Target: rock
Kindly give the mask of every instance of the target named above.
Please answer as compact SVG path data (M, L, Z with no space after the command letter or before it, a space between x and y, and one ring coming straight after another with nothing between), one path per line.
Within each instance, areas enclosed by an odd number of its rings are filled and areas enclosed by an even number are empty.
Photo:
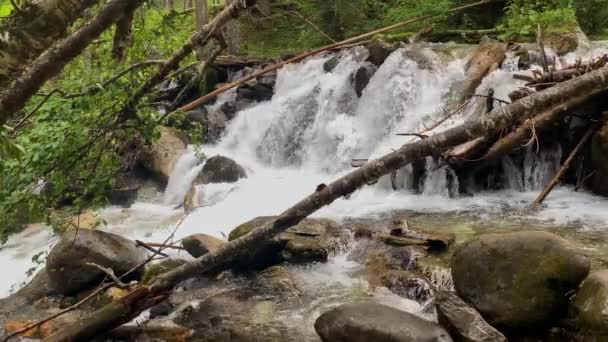
M246 178L247 176L245 169L233 160L223 156L218 155L208 159L193 184L225 183L232 183L237 181L242 178Z
M143 165L163 180L167 181L175 165L180 157L186 150L189 143L185 137L176 130L168 127L160 127L160 138L151 146L145 149L142 158Z
M589 261L568 241L553 234L539 231L524 231L504 234L488 234L467 242L460 246L454 254L451 261L452 273L456 290L460 297L474 306L489 323L499 328L525 328L549 325L563 317L567 311L568 303L567 293L575 289L589 272Z
M273 239L257 247L257 251L251 251L246 258L242 259L238 264L244 267L250 267L254 264L256 268L264 267L285 261L293 263L325 262L330 254L338 252L346 243L348 238L347 233L333 221L324 219L305 219L297 225L290 228ZM262 226L277 217L258 217L236 227L229 235L229 241L236 239Z
M201 342L206 341L260 342L302 341L304 339L295 331L291 330L282 324L280 316L275 310L275 304L268 301L261 301L250 291L241 289L228 291L212 296L201 301L200 304L183 311L176 319L176 323L194 331L191 341Z
M118 277L143 262L148 257L145 249L136 247L135 242L114 234L95 230L80 230L70 229L63 234L60 241L56 244L47 257L46 271L49 277L51 287L62 294L71 295L95 285L105 277L104 272L85 264L93 263L113 270ZM129 275L125 281L138 280L143 274L145 268L141 267Z
M574 299L573 305L578 316L579 321L582 327L595 332L608 333L608 269L591 274L582 284L578 290Z
M167 259L157 263L148 265L142 278L141 282L145 285L149 284L153 279L155 277L161 274L172 270L183 265L188 262L181 259Z
M608 179L608 122L601 127L601 129L592 137L590 159L590 170L594 170L588 186L594 193L605 196L608 196L608 182L605 181Z
M575 32L562 32L558 33L549 34L544 37L544 43L545 47L553 49L560 57L576 50L578 46L578 38Z
M271 99L274 93L273 88L256 82L257 83L249 84L247 83L242 85L237 88L237 100L242 99L250 100L258 102L267 101Z
M507 342L505 336L486 322L476 309L465 302L453 292L444 291L437 293L435 303L439 323L449 331L456 340L466 342Z
M206 234L195 234L190 236L183 239L181 243L184 248L190 255L196 258L208 253L213 252L225 244L227 242Z
M420 302L426 302L431 299L434 293L433 289L428 280L424 276L414 272L397 270L388 270L381 274L380 277L381 284L399 296Z
M355 71L351 76L351 80L355 91L357 96L361 97L363 91L366 87L373 76L377 69L371 63L366 63Z
M91 210L86 210L80 214L73 217L66 222L63 228L66 229L94 229L98 227L98 226L102 224L102 220L98 217L96 213Z
M328 73L333 71L338 64L339 61L337 57L336 56L332 56L331 58L324 62L323 66L323 70Z
M291 272L284 266L272 266L256 274L253 285L257 292L278 297L296 297L302 293L298 288Z
M367 48L369 52L369 56L367 60L377 67L381 66L390 54L397 49L397 47L385 41L381 40L374 40L368 44Z
M44 323L37 327L29 330L19 336L35 339L43 339L51 335L66 325L75 323L80 319L84 312L76 310L61 315L54 319ZM30 308L24 308L21 312L17 312L16 317L4 321L2 327L5 332L9 334L17 331L31 324L56 314L60 311L59 309L37 310L33 310Z
M340 342L366 342L370 341L379 342L447 342L452 340L447 332L437 324L423 319L412 314L384 305L372 303L360 303L358 304L345 304L335 308L321 315L315 322L315 329L323 341Z

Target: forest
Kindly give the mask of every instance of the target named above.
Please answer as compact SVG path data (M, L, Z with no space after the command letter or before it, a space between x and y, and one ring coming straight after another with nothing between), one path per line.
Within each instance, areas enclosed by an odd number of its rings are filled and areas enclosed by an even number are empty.
M0 285L0 340L86 341L602 341L608 339L608 106L608 0L0 0L0 262L7 271Z

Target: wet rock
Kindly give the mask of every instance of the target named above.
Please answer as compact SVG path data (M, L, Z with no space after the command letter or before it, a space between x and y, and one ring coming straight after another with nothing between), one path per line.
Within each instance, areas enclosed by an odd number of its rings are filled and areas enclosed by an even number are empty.
M369 56L367 60L374 65L378 67L383 64L386 59L391 53L397 49L397 47L385 41L381 40L375 40L366 45L369 52Z
M271 99L273 95L274 91L272 87L257 82L252 84L245 84L237 88L237 101L240 99L244 99L254 101L256 102L267 101Z
M251 251L247 257L241 260L240 265L245 266L254 264L256 268L272 265L284 261L294 263L325 262L330 254L338 252L346 243L348 238L347 233L333 221L324 219L305 219L297 225L280 234L273 239L257 247L256 251ZM235 228L229 235L229 241L236 239L262 226L277 217L258 217Z
M247 176L245 169L233 160L223 156L218 155L208 159L193 184L225 183L232 183L237 181L242 178L246 178Z
M181 243L184 248L193 257L197 258L210 252L213 252L222 246L227 242L206 234L194 234L183 239Z
M160 127L160 138L151 146L145 149L142 158L143 165L159 177L166 181L169 177L175 165L180 157L186 150L187 146L189 143L185 137L176 130L168 127Z
M560 33L556 33L550 34L545 36L544 41L545 47L553 49L560 57L568 53L572 52L576 50L578 46L578 38L575 32L562 32Z
M71 312L65 313L54 319L44 323L37 327L29 330L19 335L19 336L34 339L43 339L51 335L66 325L76 323L79 319L83 312L77 310ZM25 312L18 313L16 318L7 320L3 324L3 330L8 334L13 333L29 325L37 322L52 315L56 314L61 310L57 309L52 309L48 310L37 310L39 311L24 310Z
M608 196L608 182L605 181L608 179L608 122L602 126L602 128L592 137L590 159L590 168L593 172L588 187L595 193L601 195Z
M537 231L524 231L515 233L499 234L488 234L467 242L458 248L452 257L451 264L455 287L460 297L474 305L489 323L499 328L536 328L540 325L549 325L565 316L568 306L567 293L575 289L588 274L590 265L586 257L573 245L568 241L550 233Z
M333 71L338 64L339 62L338 58L336 56L332 56L331 58L324 62L323 66L323 70L328 73Z
M447 342L452 340L448 333L439 325L414 315L388 306L372 303L362 303L358 304L344 304L321 315L315 322L315 329L323 341L340 342L366 342L370 341L379 342Z
M377 69L371 63L366 63L355 71L352 75L352 80L353 87L357 95L357 96L361 97L363 91L369 83Z
M229 291L204 299L197 305L183 311L176 319L176 323L190 329L194 329L194 334L189 341L199 342L208 341L261 342L301 341L304 339L299 334L283 325L280 321L280 316L275 311L276 305L272 302L258 299L253 292L241 289Z
M60 241L56 244L47 257L46 271L49 277L51 287L62 294L69 295L74 294L98 283L105 277L104 273L96 268L86 265L88 263L94 263L103 267L112 269L118 277L135 267L145 260L147 256L145 249L136 247L135 242L114 234L95 230L80 230L70 229L64 233ZM125 281L140 279L145 269L141 267L130 275Z
M161 274L172 270L183 265L188 262L181 259L167 259L160 262L148 265L142 278L141 282L145 285L150 283L153 279L155 277Z
M253 286L256 290L256 292L277 297L297 297L302 293L298 288L291 272L284 266L272 266L258 273L254 279Z
M433 60L433 56L428 53L429 50L422 49L418 48L412 48L404 51L403 56L415 62L420 69L425 70L432 70L434 66Z
M603 270L592 274L583 282L576 294L573 304L578 316L579 321L582 327L595 332L608 333L608 270Z
M439 322L443 327L445 327L456 340L466 342L508 342L505 336L486 322L476 309L465 302L453 292L442 291L437 294L435 303Z
M63 228L66 229L94 229L102 224L102 220L98 217L96 213L91 210L86 210L80 214L73 217L66 222Z
M382 285L390 290L394 293L402 297L421 302L425 302L432 298L434 291L428 280L424 276L414 272L397 270L388 270L381 274L380 278Z
M410 246L406 247L395 247L388 245L376 240L362 240L352 248L348 256L348 259L361 264L367 264L371 259L381 258L383 265L388 269L405 270L409 270L413 268L420 253Z

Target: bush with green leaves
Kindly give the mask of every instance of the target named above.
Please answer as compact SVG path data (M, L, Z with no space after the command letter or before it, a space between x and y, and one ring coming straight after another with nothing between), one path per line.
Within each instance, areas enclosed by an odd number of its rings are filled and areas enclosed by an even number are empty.
M539 24L546 34L569 32L574 31L578 25L575 12L570 1L566 0L538 0L534 1L518 0L510 0L507 5L505 12L505 17L502 24L498 27L505 32L499 37L504 40L523 40L530 39L535 36Z

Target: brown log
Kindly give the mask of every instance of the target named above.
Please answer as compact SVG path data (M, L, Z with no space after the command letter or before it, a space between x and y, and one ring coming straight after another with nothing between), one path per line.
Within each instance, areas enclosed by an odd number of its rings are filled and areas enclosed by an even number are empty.
M455 104L459 104L470 98L474 95L476 90L481 83L484 77L490 73L502 63L505 57L506 51L504 44L491 40L484 40L473 53L467 62L465 68L466 76L465 80L461 83L457 89L459 97Z
M495 2L497 0L483 0L472 4L461 6L451 9L442 13L432 14L415 18L386 27L336 43L311 50L289 59L270 66L258 72L252 74L228 84L185 105L173 112L166 114L168 116L178 111L183 112L191 110L203 104L221 94L242 84L255 79L265 74L279 69L287 64L300 62L306 58L329 50L343 47L391 30L402 27L409 24L426 20L441 15L458 12L467 9Z
M541 61L543 69L544 72L548 74L549 70L548 62L545 50L543 40L544 42L544 34L542 26L539 23L537 26L537 43L538 47L541 57Z
M269 64L271 61L265 58L247 57L227 55L219 56L215 59L213 64L217 66L226 67L241 67L239 68L259 66L266 64Z
M537 198L532 205L534 209L539 209L543 202L559 182L572 163L574 159L586 143L593 135L600 126L594 123L587 131L572 151L557 173Z
M496 109L482 119L469 121L428 138L407 144L396 150L376 160L371 161L318 190L313 189L311 194L262 227L228 243L216 250L155 278L149 288L148 299L164 295L177 284L195 275L218 271L228 268L245 255L253 253L266 241L300 222L314 212L338 199L349 195L366 184L403 167L410 163L451 147L484 136L491 136L521 120L560 104L566 99L581 94L591 96L608 89L608 67L589 73L583 76L529 96L521 100ZM132 310L120 310L118 315L111 317L105 313L114 309L115 305L111 304L87 316L83 321L70 325L44 341L49 342L85 341L124 322L124 317L133 317L146 308L144 304L127 306Z
M10 88L0 96L0 125L4 124L9 118L22 109L29 99L42 87L45 82L58 74L71 60L77 56L94 40L113 23L121 13L132 11L144 2L142 0L110 0L90 21L67 38L63 40L42 54L26 72L12 84Z

